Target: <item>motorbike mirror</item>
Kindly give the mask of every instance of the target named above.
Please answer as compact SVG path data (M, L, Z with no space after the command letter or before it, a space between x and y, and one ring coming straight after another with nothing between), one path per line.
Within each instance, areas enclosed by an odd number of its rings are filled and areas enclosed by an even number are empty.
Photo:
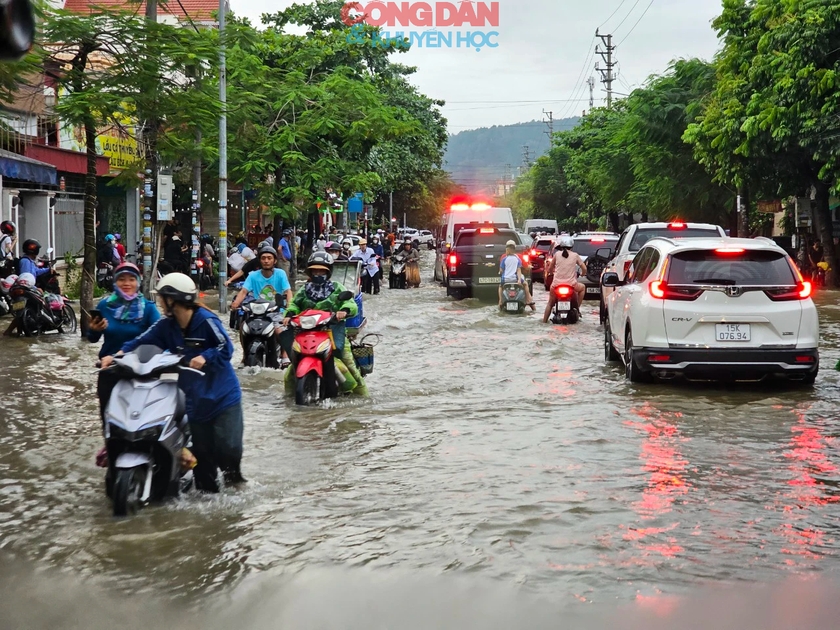
M612 249L607 247L603 248L596 249L595 256L597 257L604 258L609 260L612 256Z
M341 302L353 299L353 293L349 291L344 291L339 294L338 299Z
M49 256L50 255L54 252L54 248L51 247L46 250L46 252Z
M35 30L35 22L33 8L29 0L7 0L0 3L0 60L17 60L24 56L30 49L33 43Z

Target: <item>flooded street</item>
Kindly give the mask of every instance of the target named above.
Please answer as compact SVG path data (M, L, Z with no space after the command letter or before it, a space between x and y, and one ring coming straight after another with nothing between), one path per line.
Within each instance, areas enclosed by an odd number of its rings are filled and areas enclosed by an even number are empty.
M510 317L477 300L454 302L431 279L432 253L425 253L422 288L365 297L368 332L381 334L368 400L348 399L301 411L285 398L279 372L239 373L245 397L245 488L212 497L190 496L114 521L94 456L101 444L95 392L96 347L78 338L2 339L4 403L0 416L0 548L28 567L48 567L100 583L200 605L219 593L235 602L259 577L306 575L317 589L320 574L338 592L344 575L412 575L433 582L444 573L474 586L507 587L562 605L624 603L651 597L689 594L708 584L750 582L767 583L820 574L836 578L840 548L840 422L837 418L840 315L836 293L817 296L821 320L821 371L814 389L628 384L619 365L605 366L596 302L587 302L582 324L566 328L540 323L547 293L536 287L537 313Z

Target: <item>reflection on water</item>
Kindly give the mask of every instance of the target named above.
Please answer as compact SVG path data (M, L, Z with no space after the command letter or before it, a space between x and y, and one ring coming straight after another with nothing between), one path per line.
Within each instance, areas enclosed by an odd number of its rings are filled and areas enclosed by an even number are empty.
M0 547L23 562L70 571L76 577L106 581L111 588L204 604L216 599L247 601L264 578L290 580L290 592L322 592L345 601L337 584L347 581L356 595L367 587L402 603L381 613L430 620L450 613L508 620L498 601L553 617L557 610L524 603L519 597L549 598L560 607L628 601L661 613L704 584L775 581L836 569L839 518L838 390L836 372L824 368L814 389L629 385L618 368L604 365L596 302L585 306L583 323L567 327L542 325L538 315L508 316L474 299L455 303L428 282L418 291L388 291L365 302L370 331L382 334L368 400L343 400L299 410L284 400L281 375L270 370L241 372L246 410L245 488L209 498L193 496L151 508L127 521L113 521L93 456L100 445L94 389L96 348L79 339L2 340L4 359L0 371L7 394L0 419ZM480 585L481 593L452 587L459 600L475 596L489 614L456 604L423 612L428 597L396 597L421 588L445 598L452 584ZM832 367L838 356L840 310L822 295L823 366ZM420 586L403 577L393 594L381 585L403 574L424 576ZM265 618L299 607L284 595Z

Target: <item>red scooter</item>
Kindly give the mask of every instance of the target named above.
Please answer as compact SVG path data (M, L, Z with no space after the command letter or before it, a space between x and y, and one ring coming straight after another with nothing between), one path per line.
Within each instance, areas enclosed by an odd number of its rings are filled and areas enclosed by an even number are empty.
M290 319L289 326L294 332L291 359L296 381L295 386L295 402L299 405L308 405L324 399L337 397L338 393L338 379L342 378L340 370L336 370L334 357L335 343L330 327L335 321L335 314L330 312L310 309ZM352 298L350 291L339 294L339 301L342 302Z

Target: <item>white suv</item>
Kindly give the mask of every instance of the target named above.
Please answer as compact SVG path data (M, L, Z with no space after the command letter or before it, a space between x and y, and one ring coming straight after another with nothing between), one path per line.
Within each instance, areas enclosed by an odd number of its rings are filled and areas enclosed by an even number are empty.
M683 376L690 379L760 380L769 375L779 375L808 384L814 383L819 366L819 333L816 307L810 298L811 283L804 281L786 252L770 240L725 238L680 240L658 237L648 241L635 258L624 282L613 272L605 273L601 283L615 289L606 300L605 357L607 361L624 360L626 376L632 381L639 382Z
M668 223L662 222L642 223L631 225L624 230L614 250L614 256L603 269L603 273L617 272L620 282L624 280L628 270L636 254L649 239L659 236L675 238L686 238L726 236L724 229L717 225L702 223L687 223L679 221L675 221ZM601 324L604 319L604 306L606 302L606 297L611 293L612 289L601 284L601 307L600 312Z

